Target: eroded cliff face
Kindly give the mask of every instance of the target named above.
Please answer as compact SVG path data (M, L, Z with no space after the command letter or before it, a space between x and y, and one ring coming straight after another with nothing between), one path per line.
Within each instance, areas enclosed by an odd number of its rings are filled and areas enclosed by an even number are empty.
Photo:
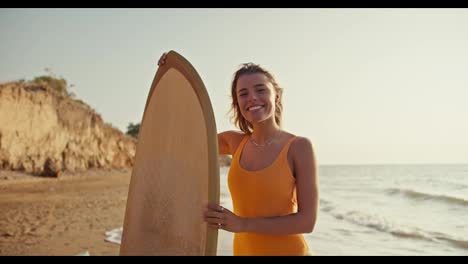
M0 85L0 169L11 170L18 170L37 175L57 176L62 171L71 171L84 170L92 168L124 168L133 166L136 146L136 139L124 134L119 130L109 125L104 123L100 115L84 103L66 96L61 96L45 85L12 82Z

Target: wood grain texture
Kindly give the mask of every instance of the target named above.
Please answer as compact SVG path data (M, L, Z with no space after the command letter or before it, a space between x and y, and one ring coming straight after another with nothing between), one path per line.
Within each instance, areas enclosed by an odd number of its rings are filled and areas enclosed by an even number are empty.
M216 125L210 99L201 78L189 62L174 51L169 51L165 64L158 68L148 96L138 138L135 161L129 188L120 255L215 255L217 248L217 230L208 228L203 219L203 213L208 202L219 202L219 172Z

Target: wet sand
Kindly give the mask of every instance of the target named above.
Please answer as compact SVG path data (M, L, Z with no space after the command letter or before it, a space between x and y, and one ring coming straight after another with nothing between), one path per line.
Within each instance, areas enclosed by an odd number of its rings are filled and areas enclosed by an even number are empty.
M59 178L45 178L4 171L0 171L0 255L76 255L83 252L88 251L90 255L119 255L119 245L105 241L105 232L123 226L128 187L130 182L131 170L126 170L102 170L90 171L72 174L65 174Z

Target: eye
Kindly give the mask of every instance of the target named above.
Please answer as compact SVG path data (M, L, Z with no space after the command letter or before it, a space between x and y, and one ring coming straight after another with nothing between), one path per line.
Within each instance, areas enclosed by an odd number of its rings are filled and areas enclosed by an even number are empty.
M247 93L242 93L238 95L241 97L243 97L247 95Z

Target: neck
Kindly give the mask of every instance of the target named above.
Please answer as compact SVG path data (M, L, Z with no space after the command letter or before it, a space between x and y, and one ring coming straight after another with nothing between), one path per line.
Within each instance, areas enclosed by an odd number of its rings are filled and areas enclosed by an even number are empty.
M262 123L253 124L253 131L251 137L255 142L262 145L266 144L275 137L277 137L281 130L279 126L273 120L273 123L262 122Z

